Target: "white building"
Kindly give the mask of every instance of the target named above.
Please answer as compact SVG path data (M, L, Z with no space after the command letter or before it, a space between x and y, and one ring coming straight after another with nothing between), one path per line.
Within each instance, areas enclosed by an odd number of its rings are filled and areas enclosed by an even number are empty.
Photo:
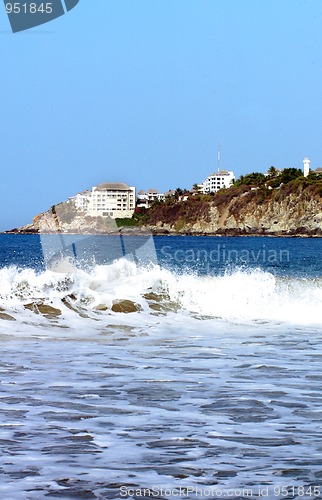
M148 200L151 201L163 201L165 200L165 196L164 193L159 193L159 191L157 189L151 188L148 191Z
M149 208L152 202L157 201L164 201L165 199L165 194L163 193L159 193L157 189L150 188L147 192L143 190L138 191L137 201L137 205L140 207Z
M92 188L90 200L88 208L88 215L93 216L109 216L113 218L131 218L135 209L135 203L136 199L135 192L135 187L129 187L123 183L102 183L98 186Z
M221 170L221 171L212 174L206 178L202 185L202 192L207 193L216 192L223 188L227 188L231 186L233 181L236 177L232 171Z
M74 196L69 198L68 200L73 202L74 204L76 209L86 212L88 211L88 209L91 197L91 191L87 190L83 191L85 192L78 193L78 194Z
M310 161L306 156L303 161L304 177L307 177L309 175L310 169Z

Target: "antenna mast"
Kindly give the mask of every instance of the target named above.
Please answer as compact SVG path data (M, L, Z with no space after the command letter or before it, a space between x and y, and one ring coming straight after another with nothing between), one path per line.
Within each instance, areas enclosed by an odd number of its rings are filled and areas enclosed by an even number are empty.
M220 170L220 144L218 144L218 174Z

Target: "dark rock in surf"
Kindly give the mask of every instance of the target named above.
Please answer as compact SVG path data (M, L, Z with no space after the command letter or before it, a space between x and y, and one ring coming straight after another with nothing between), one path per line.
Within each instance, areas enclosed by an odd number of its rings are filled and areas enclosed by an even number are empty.
M130 300L125 299L121 299L119 300L115 300L113 301L112 310L114 312L128 313L137 312L142 310L142 307L138 304Z

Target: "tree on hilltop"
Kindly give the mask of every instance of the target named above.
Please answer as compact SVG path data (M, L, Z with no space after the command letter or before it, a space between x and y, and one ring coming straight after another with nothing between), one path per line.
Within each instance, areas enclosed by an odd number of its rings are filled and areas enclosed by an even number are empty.
M264 174L259 172L252 172L254 173L246 174L244 177L243 175L236 181L234 185L237 187L244 185L256 187L258 187L264 184L266 180L266 178Z
M267 171L269 177L272 178L276 177L279 173L277 169L273 166L272 166L268 169L268 173Z

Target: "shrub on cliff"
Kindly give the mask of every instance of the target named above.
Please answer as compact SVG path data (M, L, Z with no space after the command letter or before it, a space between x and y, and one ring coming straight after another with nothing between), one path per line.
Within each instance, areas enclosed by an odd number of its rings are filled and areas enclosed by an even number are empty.
M256 206L268 204L272 200L275 202L280 203L284 201L293 203L297 201L304 204L312 198L317 198L319 202L322 195L322 178L315 177L309 178L304 178L301 170L295 169L285 169L287 170L283 178L287 182L280 184L281 175L278 175L278 187L275 189L270 187L268 183L256 187L251 185L243 184L241 186L235 185L229 188L223 189L214 194L190 196L185 202L178 202L173 199L154 206L146 210L139 220L139 224L156 226L160 222L171 226L178 231L184 230L187 224L192 225L197 222L210 222L210 208L215 206L222 215L226 211L237 218L242 214L252 213Z
M159 222L163 222L172 225L177 224L179 220L182 227L187 223L194 223L200 220L209 221L209 210L210 206L208 201L199 200L194 197L190 197L188 200L180 202L169 202L156 205L147 210L145 216L141 217L139 223L144 224L156 225Z
M304 179L303 173L301 169L293 168L287 168L280 172L282 173L268 183L272 187L278 187L282 184L287 184L297 179Z
M258 172L254 172L243 176L243 175L236 181L234 185L237 187L244 186L242 185L257 187L261 186L265 183L266 179L266 176L262 173Z

